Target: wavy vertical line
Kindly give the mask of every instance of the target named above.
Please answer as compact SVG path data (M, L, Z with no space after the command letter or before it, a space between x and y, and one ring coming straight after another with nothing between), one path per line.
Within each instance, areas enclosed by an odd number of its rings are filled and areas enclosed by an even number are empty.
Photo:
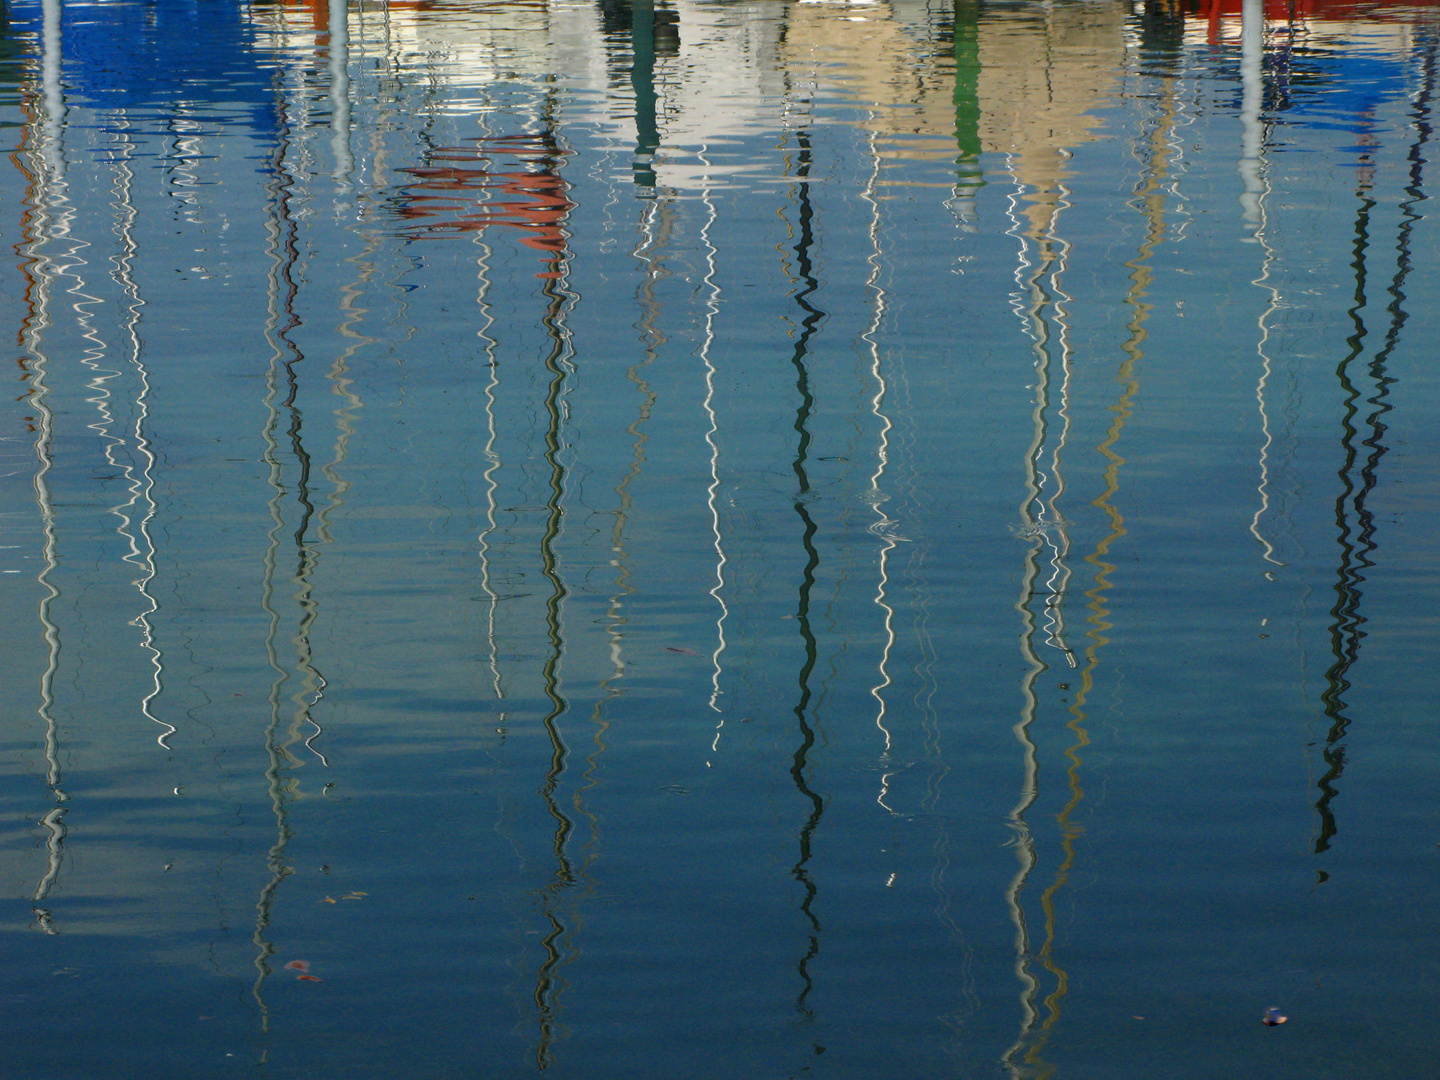
M498 440L497 395L500 384L500 363L497 352L498 344L491 332L496 319L489 303L491 247L483 241L483 234L476 232L475 241L480 253L476 260L480 285L476 300L482 322L476 333L483 343L483 352L488 368L488 378L483 392L486 423L486 440L482 453L486 463L481 476L485 489L485 524L478 537L478 551L481 567L481 586L488 600L486 615L486 637L487 663L496 699L502 702L506 696L499 663L497 623L499 597L493 585L491 538L497 529L497 507L498 473L503 463L495 446Z
M1061 1005L1070 988L1069 972L1059 962L1056 947L1058 933L1057 896L1068 883L1078 857L1077 842L1084 829L1073 819L1086 794L1082 782L1083 752L1091 743L1085 708L1093 691L1103 648L1109 644L1108 595L1114 586L1109 577L1117 568L1105 559L1113 545L1128 534L1124 516L1111 500L1120 489L1120 470L1127 462L1115 449L1132 414L1140 383L1137 371L1148 335L1145 325L1154 306L1144 301L1155 276L1150 264L1155 249L1165 238L1166 179L1173 146L1174 77L1163 75L1159 115L1145 143L1144 172L1130 204L1145 220L1144 236L1134 257L1123 264L1130 272L1124 303L1133 311L1126 328L1129 336L1120 346L1124 356L1115 377L1122 391L1110 411L1113 417L1096 449L1105 463L1102 473L1103 491L1090 503L1104 513L1110 529L1083 561L1095 567L1093 586L1084 593L1088 601L1085 662L1079 673L1080 685L1068 710L1071 719L1065 724L1074 741L1065 749L1067 801L1055 818L1060 838L1061 859L1053 877L1039 899L1044 937L1035 955L1054 983L1041 1003L1045 1013L1024 1048L1023 1061L1043 1080L1053 1075L1056 1067L1044 1060L1043 1053L1062 1014Z
M52 578L59 564L57 517L48 479L54 465L55 415L48 401L50 358L44 344L47 332L55 324L51 309L58 278L67 272L55 245L67 241L73 210L69 202L63 143L63 126L66 107L60 77L62 58L62 11L59 0L42 0L41 54L38 93L31 92L35 109L29 110L20 158L30 161L23 224L27 311L20 331L27 359L28 401L34 411L33 428L37 467L32 482L42 528L42 566L36 581L44 591L36 610L46 647L46 663L39 681L38 717L42 722L46 785L55 804L37 822L45 832L46 865L31 897L38 928L48 934L58 933L52 912L42 906L59 880L68 830L64 821L69 796L64 790L54 683L62 655L61 633L51 611L62 593Z
M808 131L801 129L796 133L798 151L793 174L803 179L791 189L798 204L794 253L799 287L791 295L802 315L791 358L798 400L793 427L797 437L792 469L796 480L796 495L792 504L800 524L805 562L797 592L796 622L804 647L804 660L797 675L798 699L792 710L801 738L792 756L790 770L793 785L810 807L798 838L798 857L790 872L804 893L799 909L810 926L806 950L796 966L802 986L794 1004L802 1022L813 1022L816 1016L807 1001L815 986L810 967L819 954L821 925L814 909L819 890L809 870L814 837L824 813L824 799L809 785L809 755L817 739L809 714L813 692L809 681L818 658L817 641L811 625L810 604L820 558L814 540L818 527L807 507L810 490L808 455L812 438L808 422L816 407L807 366L809 342L825 319L825 313L809 301L820 285L814 274L812 250L816 241L809 184L803 181L810 176L811 152Z
M281 662L279 648L281 617L275 602L282 534L287 527L283 506L286 495L285 473L280 451L283 416L282 382L300 353L285 335L298 323L294 305L297 290L293 270L298 258L294 219L288 208L293 181L286 158L291 148L289 108L279 72L276 81L276 139L266 182L265 253L270 262L266 278L267 305L263 332L271 353L267 366L263 402L265 417L260 432L271 495L266 504L271 522L262 559L261 606L267 618L264 646L267 662L274 675L267 697L268 719L261 739L267 763L262 775L277 833L264 859L268 878L255 900L256 919L252 939L256 977L250 991L259 1015L259 1035L269 1035L271 1011L263 993L270 974L269 958L277 951L266 935L280 886L292 872L284 860L292 833L287 800L294 783L285 776L285 770L301 763L280 738L284 688L292 675Z
M886 723L889 705L884 692L894 683L888 668L897 639L894 623L895 609L888 599L890 553L901 541L895 532L896 520L890 517L883 505L890 499L882 487L889 464L891 421L885 410L888 383L881 362L877 336L888 311L888 296L880 281L882 254L880 237L881 215L877 192L881 163L874 130L868 133L867 142L872 168L860 196L870 207L867 235L871 246L866 260L869 270L865 286L873 295L871 318L861 337L868 349L870 375L875 388L870 398L870 412L879 425L876 453L876 468L870 479L867 498L875 518L867 530L881 540L876 569L877 579L873 603L880 609L883 640L877 671L877 682L868 690L875 703L875 725L882 737L881 761L885 766L876 800L877 804L889 813L895 813L887 801L892 775L890 757L893 746L893 735Z
M555 275L542 280L541 292L547 303L541 321L551 345L542 365L550 377L542 404L546 420L543 458L548 469L545 525L540 546L542 572L552 589L545 602L545 633L550 648L541 673L549 709L541 721L550 745L550 762L538 792L555 824L551 847L555 865L550 884L541 892L542 913L552 927L542 942L546 955L536 974L535 998L539 1036L535 1050L536 1068L544 1070L554 1063L554 1044L559 1038L560 1003L567 984L561 972L574 953L568 942L570 930L557 911L560 895L574 886L578 878L567 848L576 823L560 806L556 795L570 752L559 723L571 707L563 691L561 669L565 648L563 621L564 605L570 593L562 577L555 547L563 525L567 470L561 458L564 425L567 415L567 381L573 370L574 345L567 317L576 296L569 290L570 253L563 249L554 258ZM563 163L564 155L557 152L553 166L557 173Z
M1280 290L1270 280L1278 256L1270 240L1268 197L1270 193L1263 112L1264 83L1263 14L1261 0L1244 0L1242 15L1242 95L1241 108L1242 144L1239 168L1244 188L1241 200L1244 219L1263 252L1260 274L1251 283L1268 294L1267 303L1257 322L1259 333L1256 349L1261 364L1255 395L1262 436L1258 457L1257 507L1249 530L1261 547L1262 560L1276 567L1285 565L1275 557L1275 547L1261 531L1261 522L1270 509L1269 453L1273 443L1266 394L1273 364L1266 348L1270 337L1269 318L1282 306ZM1266 577L1273 580L1273 572L1266 570Z
M179 729L156 716L155 705L164 689L164 654L157 642L152 617L160 607L149 587L157 574L156 549L151 527L159 509L154 497L156 457L148 430L151 383L138 330L145 304L134 275L134 264L139 248L133 232L138 215L132 194L134 173L129 160L134 146L129 134L129 117L121 110L117 138L119 152L115 159L114 207L117 213L115 232L121 246L112 260L112 276L126 300L122 330L128 342L128 359L138 387L134 400L134 419L128 436L139 461L138 471L132 458L114 464L121 469L130 498L110 510L121 520L117 530L129 547L122 560L136 567L140 575L131 582L145 606L130 623L140 629L140 647L147 656L151 669L149 686L140 703L140 714L161 730L155 742L168 750L168 739ZM107 449L107 456L121 440Z
M1353 685L1349 673L1360 657L1367 619L1361 610L1366 572L1376 565L1371 556L1377 548L1375 517L1366 504L1378 481L1378 465L1389 449L1383 441L1388 426L1382 418L1396 407L1388 401L1390 385L1395 382L1386 369L1407 322L1405 284L1412 268L1410 252L1414 224L1423 217L1414 208L1427 198L1423 185L1424 150L1432 135L1431 113L1435 87L1437 47L1432 30L1416 51L1420 61L1420 87L1412 99L1411 126L1416 135L1406 156L1409 166L1396 243L1396 270L1385 292L1391 297L1385 310L1389 320L1381 345L1365 368L1375 391L1364 400L1372 409L1362 422L1368 433L1357 445L1360 389L1351 378L1350 369L1364 350L1369 331L1362 316L1368 305L1368 266L1370 213L1377 203L1364 182L1357 194L1360 200L1352 249L1357 288L1349 313L1354 331L1347 339L1349 350L1336 372L1345 395L1342 444L1341 491L1334 504L1341 558L1334 587L1337 602L1331 607L1330 646L1335 661L1325 673L1326 688L1321 695L1323 710L1330 722L1321 756L1327 768L1315 784L1320 793L1314 804L1320 822L1312 851L1318 855L1328 850L1339 829L1330 803L1339 795L1338 783L1346 766L1346 739L1352 719L1344 696ZM1369 450L1361 463L1359 446Z
M725 592L728 559L725 548L717 499L721 484L720 475L719 421L715 406L715 386L716 370L711 352L716 336L716 323L720 308L721 291L716 279L718 251L711 233L719 217L710 182L710 163L707 157L708 147L701 147L698 157L705 171L705 181L700 194L707 216L699 234L705 253L705 273L701 280L707 291L702 341L699 354L705 373L702 406L708 422L705 438L709 454L710 483L707 488L707 505L710 515L715 556L715 583L708 592L718 608L716 620L716 646L711 655L712 673L709 706L713 711L721 712L718 702L721 695L722 666L721 659L727 648L725 626L729 613ZM721 716L710 751L717 752L725 720Z
M1016 803L1007 816L1018 865L1003 897L1015 933L1013 973L1019 986L1019 1023L1015 1039L1000 1057L1000 1065L1015 1079L1023 1074L1015 1059L1023 1052L1039 1016L1035 1002L1041 986L1032 969L1034 959L1030 927L1022 897L1040 858L1034 833L1026 815L1039 797L1040 772L1037 745L1031 733L1038 714L1039 703L1036 688L1040 676L1050 669L1035 647L1039 624L1031 605L1036 597L1041 553L1051 542L1048 532L1056 523L1047 518L1044 493L1049 483L1042 466L1049 431L1053 358L1049 347L1050 326L1044 310L1052 303L1042 284L1055 258L1052 241L1058 213L1049 218L1045 232L1038 234L1020 209L1026 186L1012 169L1016 185L1007 201L1008 233L1018 241L1015 291L1011 303L1032 345L1035 382L1030 416L1031 438L1023 457L1023 495L1019 508L1022 538L1027 541L1020 590L1015 606L1021 622L1019 645L1026 668L1019 685L1023 703L1012 733L1021 747L1021 780Z

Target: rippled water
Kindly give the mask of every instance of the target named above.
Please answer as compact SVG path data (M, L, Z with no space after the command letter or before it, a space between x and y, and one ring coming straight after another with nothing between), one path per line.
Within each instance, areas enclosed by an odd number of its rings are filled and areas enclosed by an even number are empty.
M5 309L15 362L0 414L0 591L3 644L4 1077L802 1077L1419 1077L1437 1057L1437 547L1440 525L1439 249L1428 196L1439 23L1434 6L1339 4L743 0L184 4L12 0L0 51Z

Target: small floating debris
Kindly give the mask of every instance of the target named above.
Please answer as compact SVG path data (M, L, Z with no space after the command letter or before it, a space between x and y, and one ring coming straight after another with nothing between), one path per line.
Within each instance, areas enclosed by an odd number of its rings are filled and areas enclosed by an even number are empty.
M1287 1022L1288 1016L1282 1015L1279 1008L1275 1006L1268 1007L1262 1016L1261 1021L1266 1026L1277 1026Z

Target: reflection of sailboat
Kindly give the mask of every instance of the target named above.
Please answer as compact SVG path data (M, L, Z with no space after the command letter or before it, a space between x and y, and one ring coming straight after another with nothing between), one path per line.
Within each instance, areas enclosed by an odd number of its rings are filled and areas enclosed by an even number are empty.
M1117 378L1122 387L1105 434L1096 449L1105 463L1102 474L1104 489L1090 504L1104 512L1110 529L1084 560L1095 568L1092 587L1086 590L1088 637L1066 725L1074 740L1065 750L1067 800L1055 817L1059 832L1060 859L1053 876L1038 900L1044 940L1034 949L1021 897L1039 861L1033 833L1024 816L1039 798L1038 749L1030 733L1038 705L1035 682L1048 668L1033 648L1038 623L1030 607L1038 545L1032 546L1025 577L1027 593L1022 595L1022 649L1029 667L1021 683L1025 705L1015 733L1022 745L1024 774L1019 802L1012 814L1021 866L1005 897L1017 929L1017 977L1022 984L1020 1029L1015 1041L1002 1057L1002 1064L1015 1077L1034 1070L1047 1077L1055 1070L1043 1060L1043 1051L1061 1015L1060 1005L1069 988L1069 975L1054 952L1057 936L1056 897L1068 882L1075 863L1080 826L1073 819L1086 794L1081 781L1082 750L1090 743L1085 707L1094 689L1102 650L1109 642L1108 595L1115 566L1105 560L1112 546L1128 533L1123 515L1111 500L1120 488L1120 470L1126 461L1115 450L1140 387L1137 368L1142 356L1151 305L1144 301L1154 274L1149 265L1154 249L1164 239L1164 183L1169 170L1175 116L1174 71L1161 71L1160 113L1145 140L1145 169L1131 202L1144 218L1145 230L1137 255L1124 265L1132 272L1124 300L1132 312ZM1032 962L1037 959L1049 977L1050 991L1037 1006L1040 984ZM1037 437L1030 453L1044 440L1043 411L1037 411ZM1031 471L1030 493L1039 492ZM1063 192L1055 205L1067 202Z
M1336 369L1343 395L1340 486L1334 509L1340 560L1337 568L1329 634L1333 662L1325 673L1326 686L1320 695L1328 726L1322 755L1326 768L1315 784L1320 793L1314 804L1319 819L1313 852L1324 853L1339 830L1331 806L1346 764L1346 737L1352 720L1346 695L1352 686L1350 672L1359 659L1367 618L1361 611L1362 589L1378 544L1374 514L1366 504L1378 481L1378 465L1387 452L1385 415L1395 408L1388 400L1393 379L1386 369L1407 322L1404 287L1410 272L1413 227L1421 216L1414 207L1426 198L1423 188L1424 149L1432 133L1431 115L1435 88L1437 44L1431 39L1416 50L1422 68L1421 90L1413 100L1411 119L1416 136L1408 155L1410 166L1396 242L1396 269L1386 289L1388 326L1379 346L1359 377L1368 384L1362 390L1355 372L1356 362L1367 347L1370 331L1367 325L1371 214L1377 203L1368 173L1362 170L1352 251L1357 290L1349 313L1352 323L1346 353ZM1356 426L1366 390L1363 402L1370 410Z

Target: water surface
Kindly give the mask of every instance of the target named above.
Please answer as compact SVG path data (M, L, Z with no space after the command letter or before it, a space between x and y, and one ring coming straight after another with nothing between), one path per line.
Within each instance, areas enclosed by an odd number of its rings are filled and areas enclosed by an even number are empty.
M746 0L181 4L12 0L0 52L11 393L0 404L0 598L4 604L4 1034L16 1077L788 1077L1323 1078L1425 1076L1437 1055L1437 541L1440 530L1440 270L1428 192L1439 23L1431 5Z

